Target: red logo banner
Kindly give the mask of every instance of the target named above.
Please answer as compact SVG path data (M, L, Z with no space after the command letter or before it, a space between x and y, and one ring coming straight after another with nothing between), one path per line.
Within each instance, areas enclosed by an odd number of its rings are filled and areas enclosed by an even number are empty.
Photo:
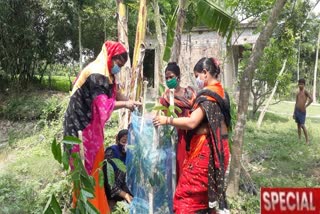
M261 188L261 195L260 202L261 214L266 214L287 213L307 214L316 213L320 214L320 188Z

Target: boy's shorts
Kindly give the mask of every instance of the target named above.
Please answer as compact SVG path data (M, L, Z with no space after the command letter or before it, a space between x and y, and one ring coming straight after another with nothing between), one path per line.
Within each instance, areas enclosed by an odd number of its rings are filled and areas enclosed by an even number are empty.
M306 116L306 112L301 112L300 110L296 109L295 108L294 114L296 123L302 125L306 124L305 123Z

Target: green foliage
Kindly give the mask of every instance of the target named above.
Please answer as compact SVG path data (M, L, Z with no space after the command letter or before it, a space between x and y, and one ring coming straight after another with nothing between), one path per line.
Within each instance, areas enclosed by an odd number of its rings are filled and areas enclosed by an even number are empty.
M115 171L111 163L113 163L117 169L123 172L126 172L126 167L124 163L119 159L115 158L110 159L112 160L104 160L103 164L106 164L107 166L107 178L108 184L112 187L114 185L115 181Z
M235 28L236 20L227 12L226 8L222 8L221 6L217 4L217 1L209 0L199 0L194 2L197 4L197 13L199 20L199 22L204 24L211 29L215 30L220 33L222 37L226 36L227 40L227 42L229 42L233 32Z
M18 94L14 93L7 97L0 107L0 117L11 120L33 120L41 118L49 121L56 118L61 110L61 95L54 93L43 94L35 93L24 93L26 92Z
M204 25L207 27L220 33L220 35L227 38L227 42L229 42L236 24L236 20L230 15L222 1L205 0L201 0L191 1L186 0L186 8L181 8L187 11L186 20L187 22L186 29L190 29L195 26L200 26ZM168 61L171 55L171 49L174 41L175 29L177 20L177 16L178 6L174 10L168 17L170 17L167 22L166 47L165 45L163 60Z
M178 118L177 113L181 113L183 111L177 106L170 106L168 107L160 105L161 106L155 106L151 109L157 111L161 111L165 112L167 117L169 117L173 116L174 118Z
M77 199L77 203L75 208L71 210L73 214L74 213L98 213L98 210L87 200L94 197L94 188L95 182L93 177L87 174L87 173L79 153L72 153L71 157L73 161L73 170L69 174L70 177L73 184L73 190L76 195ZM53 155L56 160L61 164L63 161L62 157L66 155L61 155L61 144L63 144L66 148L65 154L67 154L67 151L71 151L72 145L79 145L81 142L81 140L77 138L70 136L66 136L68 137L64 137L61 143L57 143L56 139L54 139L51 145ZM44 210L44 213L53 213L57 214L62 212L59 204L53 195L49 200ZM102 178L98 180L103 180L103 173ZM62 165L65 167L65 164Z
M109 162L105 160L105 161L107 165L107 174L108 184L111 186L113 186L115 182L115 174L114 170L112 166Z
M62 211L59 204L58 204L57 200L54 195L52 195L47 204L45 208L43 209L46 210L42 213L47 214L62 214Z
M126 172L126 167L124 163L119 159L115 158L112 158L111 160L116 166L120 171L125 172Z
M66 65L74 64L79 58L79 17L83 18L81 23L82 29L81 42L83 49L83 53L86 57L91 58L98 55L105 40L116 40L117 34L117 21L114 16L116 12L115 2L106 0L87 1L43 0L27 0L22 2L18 0L0 2L0 27L1 31L0 44L0 66L4 76L8 77L15 84L29 84L34 77L38 74L42 78L45 74L52 75L50 68L57 63ZM65 91L70 89L63 89Z
M237 120L237 105L233 97L231 96L229 96L230 107L231 123L231 127L229 127L228 134L228 138L229 146L230 150L232 148L233 138L235 127Z
M247 169L250 173L258 188L263 186L266 187L306 187L317 186L319 182L319 176L315 172L317 166L317 162L320 158L319 148L315 142L319 142L320 131L318 128L320 121L319 119L313 120L307 118L306 125L312 144L307 146L302 134L302 140L298 140L298 136L295 123L292 117L292 112L287 115L266 114L266 119L261 129L256 129L256 121L249 121L247 125L244 148L246 160L250 162ZM285 112L288 107L288 102L286 106L280 105L273 110L276 112Z
M118 201L120 202L117 202L112 212L112 214L129 214L129 204L127 202L123 201Z
M168 28L167 26L166 44L164 51L163 59L164 61L168 61L170 59L171 53L171 49L173 45L175 32L175 28L177 17L177 15L178 7L177 7L171 18L167 24Z
M41 88L58 91L64 92L68 92L72 90L73 84L72 86L72 82L75 78L76 77L62 76L52 76L49 78L48 76L44 76L42 82L39 84Z
M104 141L105 147L107 147L115 142L116 138L116 136L119 130L118 125L118 119L119 115L118 112L114 112L111 116L111 117L107 123L106 123L104 131Z
M245 214L249 213L251 214L255 213L259 213L260 209L260 201L258 197L253 195L247 194L241 191L240 191L238 196L235 197L228 200L230 208L230 209L232 212L233 213Z

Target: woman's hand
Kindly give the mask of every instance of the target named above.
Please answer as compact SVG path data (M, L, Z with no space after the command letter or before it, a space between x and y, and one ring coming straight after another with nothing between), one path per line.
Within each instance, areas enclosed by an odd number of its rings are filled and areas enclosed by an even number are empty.
M138 101L128 100L129 101L125 101L125 107L130 110L132 111L136 108L134 107L137 107L142 105L142 103Z
M168 124L169 118L170 117L162 116L155 116L157 117L153 118L153 125L157 127L158 126L166 124Z
M133 199L133 198L130 194L126 193L125 196L125 200L130 204Z

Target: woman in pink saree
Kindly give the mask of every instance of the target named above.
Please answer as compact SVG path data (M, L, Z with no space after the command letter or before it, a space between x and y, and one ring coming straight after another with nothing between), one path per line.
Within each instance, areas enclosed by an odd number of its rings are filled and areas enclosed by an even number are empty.
M120 68L126 63L128 56L127 52L124 46L118 42L107 41L102 45L102 50L96 59L84 68L75 82L68 107L65 114L64 127L64 136L70 136L79 137L79 132L82 131L82 141L84 149L85 168L88 174L95 178L94 197L90 201L101 214L110 213L106 195L103 186L99 187L99 172L101 169L101 163L104 159L104 125L109 119L113 110L124 107L132 110L135 105L140 105L141 103L129 100L119 92L117 92L117 84L115 79L115 75L120 72ZM80 152L79 146L74 146L71 152ZM73 193L73 206L75 206L77 198Z

